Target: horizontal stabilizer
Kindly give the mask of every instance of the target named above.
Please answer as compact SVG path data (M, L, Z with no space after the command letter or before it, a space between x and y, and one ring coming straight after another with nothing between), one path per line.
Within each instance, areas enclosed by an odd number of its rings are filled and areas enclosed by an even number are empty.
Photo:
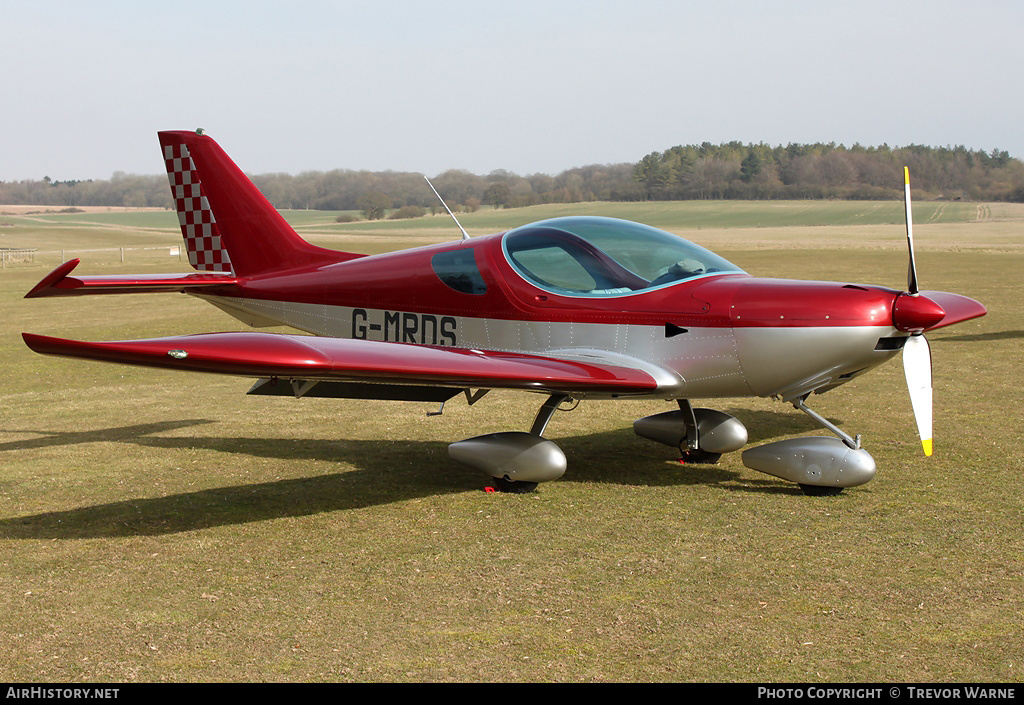
M159 292L172 292L198 288L208 288L235 284L238 280L233 275L212 273L124 275L71 277L70 273L78 265L80 260L74 259L60 265L45 277L25 295L25 298L95 294L134 293Z
M634 368L509 352L460 349L366 340L248 332L226 332L130 341L98 342L76 341L24 333L25 344L38 353L189 371L268 377L359 381L392 384L431 384L464 388L506 388L555 392L640 393L654 391L658 385L648 373Z

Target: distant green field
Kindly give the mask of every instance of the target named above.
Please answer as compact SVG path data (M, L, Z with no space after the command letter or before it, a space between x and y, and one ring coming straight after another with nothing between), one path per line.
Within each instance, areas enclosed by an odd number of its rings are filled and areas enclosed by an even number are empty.
M687 201L675 202L557 204L516 209L484 208L474 213L459 214L460 221L472 235L490 234L551 217L589 214L634 220L672 231L713 249L729 250L763 246L778 248L799 247L802 240L810 239L840 247L901 247L904 240L903 205L895 202L824 201ZM182 244L176 215L169 211L112 210L77 213L42 213L26 216L0 215L0 248L34 248L40 252L35 261L43 266L53 266L63 258L78 257L91 262L130 261L168 262L169 249ZM458 238L460 233L447 214L410 219L337 223L338 211L303 211L283 211L283 215L305 239L326 247L372 253ZM1024 220L1024 204L995 204L926 202L914 205L920 250L978 246L979 238L990 247L1014 249L1020 247L1018 232Z
M682 201L629 203L596 202L546 205L514 209L484 208L474 213L457 214L465 227L475 230L497 231L543 219L568 215L594 215L623 218L670 230L691 230L703 228L734 228L903 224L903 203L892 201ZM54 213L29 216L4 216L1 218L16 225L47 224L63 227L93 227L97 225L149 229L177 229L177 219L171 211L112 211L60 214ZM287 221L299 230L332 230L379 233L393 230L412 231L449 231L454 228L447 214L410 219L335 223L340 211L281 211ZM966 223L978 219L980 204L963 202L922 202L915 205L915 221L921 223Z
M783 227L828 225L835 226L898 224L904 223L903 206L900 202L835 201L686 201L676 202L611 203L599 202L548 205L506 210L483 209L475 213L457 215L467 229L497 231L543 219L571 215L593 215L623 218L674 231L719 228ZM923 203L915 206L915 219L922 223L958 223L969 222L977 217L978 203ZM382 231L395 228L408 229L437 229L439 220L447 219L447 215L399 221L379 221L337 225L338 229L354 232L367 231Z
M0 219L14 225L47 224L64 228L105 226L148 229L162 229L177 228L177 219L174 212L167 210L145 210L113 209L109 211L94 211L79 213L43 213L28 215L2 215Z

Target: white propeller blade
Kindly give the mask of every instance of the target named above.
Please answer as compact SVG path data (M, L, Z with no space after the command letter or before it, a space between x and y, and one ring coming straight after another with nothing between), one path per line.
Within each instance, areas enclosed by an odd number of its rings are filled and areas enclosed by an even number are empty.
M903 362L908 388L921 442L926 456L932 455L932 371L930 347L923 335L911 335L903 349Z
M905 214L909 254L908 277L908 293L915 296L919 293L914 251L913 232L913 226L911 210L911 192L909 174L909 168L904 166L905 184Z

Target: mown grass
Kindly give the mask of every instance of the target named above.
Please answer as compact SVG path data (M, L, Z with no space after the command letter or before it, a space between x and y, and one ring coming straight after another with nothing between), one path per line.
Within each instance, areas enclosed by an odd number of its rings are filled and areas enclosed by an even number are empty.
M427 404L245 397L248 381L34 356L20 341L21 330L98 340L242 328L194 298L171 295L23 300L46 267L13 267L0 272L5 383L0 395L0 679L22 681L1018 681L1022 659L1024 539L1019 436L1022 242L997 225L964 225L977 248L925 248L918 260L923 286L973 295L990 307L988 317L930 334L935 366L936 456L921 457L899 364L891 364L811 402L813 407L863 439L881 469L875 481L834 498L808 498L786 483L746 468L735 453L715 466L679 466L670 450L634 436L631 420L672 407L664 402L587 402L554 418L547 433L565 449L571 467L563 479L526 496L485 494L486 479L447 461L446 443L481 433L527 428L542 398L494 391L472 407L453 399L442 416L426 418ZM722 236L732 259L754 274L902 285L906 257L897 249L865 249L835 233L826 250L816 238L799 246L801 229L765 229ZM805 415L769 399L727 399L712 404L743 419L754 443L821 431ZM166 263L106 263L104 271L166 271ZM750 233L789 243L785 251L760 247ZM871 239L902 238L897 227L880 229Z

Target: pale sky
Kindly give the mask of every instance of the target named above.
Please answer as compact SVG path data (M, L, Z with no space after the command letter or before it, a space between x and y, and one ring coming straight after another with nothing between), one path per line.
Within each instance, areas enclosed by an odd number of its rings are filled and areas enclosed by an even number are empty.
M524 175L598 163L635 162L646 154L681 144L732 141L777 144L817 142L998 148L1024 159L1024 98L1020 75L1024 61L1024 4L1018 0L873 0L861 1L513 0L227 1L3 0L0 15L0 180L110 178L114 172L160 174L162 167L155 132L202 127L249 173L342 169L417 171L432 176L454 167L482 174L501 168Z

